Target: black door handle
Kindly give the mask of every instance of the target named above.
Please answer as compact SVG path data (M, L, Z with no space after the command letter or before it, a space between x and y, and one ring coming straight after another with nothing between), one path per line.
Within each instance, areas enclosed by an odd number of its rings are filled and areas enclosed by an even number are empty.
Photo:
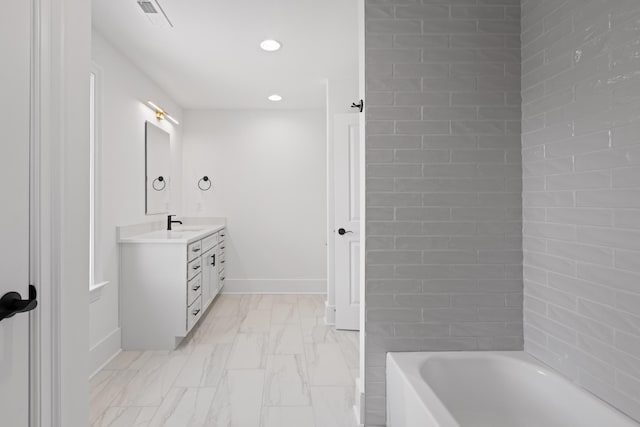
M37 294L36 289L33 285L29 285L29 299L24 301L18 292L9 292L0 298L0 321L6 318L9 318L18 313L27 312L36 308L37 304Z
M340 235L343 235L349 233L354 233L351 231L345 230L344 228L340 228L338 231L339 236Z

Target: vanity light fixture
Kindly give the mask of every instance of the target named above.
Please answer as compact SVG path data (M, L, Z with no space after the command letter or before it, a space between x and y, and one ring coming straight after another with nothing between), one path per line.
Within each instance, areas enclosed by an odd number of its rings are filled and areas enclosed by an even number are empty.
M260 47L264 50L268 52L274 52L280 50L281 46L281 43L275 40L271 39L266 39L268 40L265 40L260 43Z
M273 102L277 102L282 101L283 97L277 94L273 94L268 97L268 101L269 100Z
M181 124L163 109L156 104L151 101L146 102L152 107L156 114L156 118L159 120L163 120L166 118L170 120L172 122L177 125Z

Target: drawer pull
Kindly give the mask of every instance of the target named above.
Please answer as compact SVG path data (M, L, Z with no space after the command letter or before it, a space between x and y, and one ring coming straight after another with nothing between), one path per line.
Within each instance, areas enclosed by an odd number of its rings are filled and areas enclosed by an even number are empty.
M202 249L200 248L194 248L193 247L192 252L198 252Z
M197 265L193 267L193 270L197 270L202 267L199 265Z
M225 246L222 246L221 249L224 250L225 248Z
M220 234L221 237L225 237L227 235L225 234Z
M225 279L225 276L223 276L219 279L222 281L226 280Z
M227 261L223 260L219 262L221 263L222 264L223 264Z
M197 309L193 311L192 310L192 315L195 316L199 315L198 314L201 310L202 309Z
M195 291L199 290L201 286L199 285L197 286L195 286L191 289L194 291Z

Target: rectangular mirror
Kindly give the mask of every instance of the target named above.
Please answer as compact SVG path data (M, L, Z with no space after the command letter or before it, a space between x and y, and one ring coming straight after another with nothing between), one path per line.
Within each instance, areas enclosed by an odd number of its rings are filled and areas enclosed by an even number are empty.
M146 179L145 190L145 206L147 215L168 213L170 208L171 168L170 134L152 123L147 121L145 124L145 175Z

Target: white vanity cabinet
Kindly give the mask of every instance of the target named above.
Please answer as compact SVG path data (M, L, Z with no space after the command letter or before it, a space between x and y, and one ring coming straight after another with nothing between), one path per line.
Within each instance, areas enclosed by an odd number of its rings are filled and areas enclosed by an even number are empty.
M120 294L120 309L122 336L122 346L124 350L173 350L198 322L221 289L219 263L221 254L220 241L224 242L225 226L203 226L197 230L157 231L120 240L121 289Z

